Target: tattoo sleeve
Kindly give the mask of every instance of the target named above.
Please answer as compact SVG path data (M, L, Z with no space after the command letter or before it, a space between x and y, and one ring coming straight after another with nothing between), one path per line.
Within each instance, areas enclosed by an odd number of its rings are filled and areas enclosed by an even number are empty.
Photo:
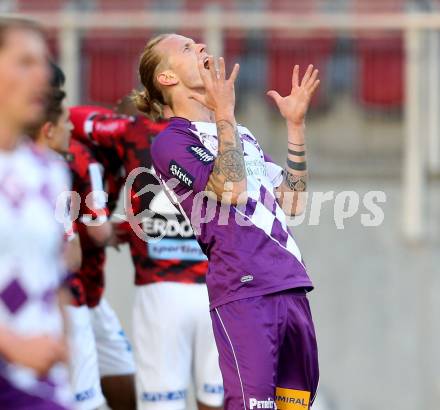
M214 163L214 167L207 185L208 190L214 191L219 198L224 191L226 183L240 184L246 181L246 171L241 141L237 128L235 124L226 120L220 120L216 122L218 138L218 154Z
M284 182L287 189L294 192L302 192L306 191L307 185L307 172L306 153L304 144L301 145L291 144L294 147L289 146L288 151L286 162L286 166L283 173L284 175Z
M277 189L279 196L278 201L284 212L288 215L299 215L304 211L307 200L306 189L307 191L307 167L306 158L305 135L305 125L299 126L293 125L287 122L288 136L288 150L287 154L286 165L283 171L283 181Z
M287 186L293 191L298 192L302 192L306 191L307 187L307 175L297 175L293 174L288 170L284 170L284 180Z

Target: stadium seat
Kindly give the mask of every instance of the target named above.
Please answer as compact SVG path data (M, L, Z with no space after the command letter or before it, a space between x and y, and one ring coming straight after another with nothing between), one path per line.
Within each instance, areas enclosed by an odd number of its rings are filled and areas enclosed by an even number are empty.
M65 7L69 5L69 0L15 0L15 5L17 12L24 12L47 11L62 11Z
M280 0L269 0L267 3L268 9L272 11L283 12L292 12L304 14L305 13L310 13L316 11L317 7L317 1L315 0L300 1Z
M156 11L180 11L184 9L184 1L186 0L149 0L150 2L150 9Z
M398 12L403 10L405 6L406 0L377 1L365 0L353 0L349 3L353 10L358 13L381 13Z
M360 104L367 108L378 110L398 109L402 107L404 95L403 85L404 67L403 35L378 32L370 32L367 37L361 37L363 33L359 33L360 37L355 40L355 50L358 68L356 93ZM364 0L356 0L353 4L353 11L357 13L403 12L405 5L405 0L396 0L392 2L375 2Z
M268 42L268 56L269 60L268 75L268 88L277 90L282 95L288 95L291 90L291 80L293 66L297 64L300 66L301 77L310 63L320 70L321 83L325 84L325 78L327 74L332 50L335 42L333 38L316 36L301 38L291 38L281 37L274 34ZM312 106L317 107L325 105L325 98L326 94L321 86L312 102Z
M208 7L216 6L224 10L230 10L234 9L234 0L212 0L208 1L196 0L185 0L185 6L186 10L191 11L201 11Z
M321 83L326 84L325 78L328 72L328 67L335 42L335 38L327 33L317 32L309 33L305 36L301 37L290 37L288 33L274 30L270 34L267 41L268 47L268 88L277 90L282 95L286 95L290 93L291 89L291 82L292 70L295 64L300 64L301 76L310 63L320 70ZM306 14L316 12L317 8L316 2L313 0L305 2L291 2L284 0L272 0L267 4L271 11L278 12L291 12L297 14ZM326 105L326 94L322 85L318 90L312 102L312 106L319 107Z
M390 37L383 37L374 39L370 38L358 39L356 42L356 50L358 62L358 97L361 104L368 108L379 109L397 109L402 106L404 94L403 87L404 63L403 41L401 36L392 36Z
M150 5L150 0L123 0L125 1L117 0L94 0L95 4L95 8L98 10L113 11L111 10L117 11L121 11L123 10L128 11L139 10L143 10L147 9Z
M86 80L85 101L92 103L114 104L138 85L137 69L139 56L145 45L150 33L143 33L138 35L132 35L121 37L89 37L84 41L83 48L83 54L85 57L85 63L83 75Z

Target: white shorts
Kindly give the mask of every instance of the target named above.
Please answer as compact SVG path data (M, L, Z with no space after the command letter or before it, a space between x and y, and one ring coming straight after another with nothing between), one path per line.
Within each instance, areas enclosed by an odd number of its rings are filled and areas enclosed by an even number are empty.
M101 377L110 376L130 375L135 373L135 367L131 345L124 332L116 314L105 299L103 298L97 307L89 309L90 313L92 327L95 338L98 357L98 361L99 373Z
M75 396L75 410L92 410L97 408L104 404L105 400L101 389L96 346L90 319L89 310L87 306L76 307L67 305L65 309L68 322L68 339L70 351L70 362L72 386Z
M188 389L192 383L195 388L196 400L208 406L217 407L222 405L223 399L222 377L219 369L218 358L209 312L209 304L206 284L185 284L165 282L136 287L133 315L133 332L137 369L136 379L138 400L138 410L183 410L185 406Z

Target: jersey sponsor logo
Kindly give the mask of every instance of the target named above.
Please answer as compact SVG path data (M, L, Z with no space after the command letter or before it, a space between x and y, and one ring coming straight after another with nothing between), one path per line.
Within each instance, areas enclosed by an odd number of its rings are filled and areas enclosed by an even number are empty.
M206 148L192 145L187 147L187 151L189 152L196 158L203 163L207 164L213 162L215 158L214 157Z
M120 123L116 121L102 122L98 121L94 123L95 130L100 133L106 133L110 134L114 132L120 128Z
M203 387L204 392L208 393L209 394L222 394L224 393L224 389L222 385L211 384L207 384L205 383Z
M95 389L94 388L90 388L90 389L75 394L75 401L79 402L83 402L84 401L89 400L95 397L96 393Z
M253 275L245 275L243 276L242 276L240 280L242 283L246 283L252 281L253 281L254 278Z
M118 333L119 336L121 336L121 338L125 345L127 353L128 352L132 352L132 348L130 343L126 335L124 330L122 329L120 329Z
M256 409L277 409L277 406L274 400L270 398L266 400L258 400L254 398L250 398L249 401L249 406L251 410Z
M143 221L143 229L145 233L151 237L165 237L178 238L176 237L189 238L194 236L192 228L189 222L184 217L179 218L175 216L170 216L169 218L163 219L159 216L153 218L145 218Z
M141 398L142 396L142 401L154 402L165 401L184 400L186 397L186 390L176 390L178 391L158 392L143 392Z
M143 219L142 223L144 232L151 237L162 237L164 236L174 238L178 237L187 238L193 237L194 235L191 225L171 202L163 189L159 193L154 196L149 206L150 210L156 214L152 217Z
M175 161L171 161L169 165L169 170L170 174L177 178L177 179L189 188L192 188L194 181L194 177L187 171L176 162Z
M275 399L278 410L303 410L309 408L310 392L306 391L296 390L276 387L276 392Z
M260 158L256 159L249 159L245 158L245 164L248 177L249 176L263 176L267 177L268 175L266 166L264 160L263 162ZM253 157L248 157L251 158Z
M156 242L152 241L148 244L148 254L151 259L162 260L178 259L184 261L206 261L207 257L203 253L199 245L195 239L189 239L185 240L179 239L166 239L166 238Z

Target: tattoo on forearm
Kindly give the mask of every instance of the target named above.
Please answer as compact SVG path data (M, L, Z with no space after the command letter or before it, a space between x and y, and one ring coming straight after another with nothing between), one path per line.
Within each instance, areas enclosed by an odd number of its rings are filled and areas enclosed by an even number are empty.
M306 191L307 185L307 176L305 175L301 176L292 174L288 170L284 170L284 180L286 184L289 188L290 189L296 192L302 192Z
M230 122L226 120L220 120L216 122L218 133L219 136L227 130L230 129L234 130L234 132L236 131L236 127Z
M243 155L239 150L230 150L223 153L218 156L218 167L221 173L226 177L227 181L236 182L240 182L245 176L245 168L244 164Z
M231 122L224 120L217 121L218 138L219 144L218 155L215 161L214 168L214 172L218 175L222 174L226 179L227 181L234 182L242 181L246 175L245 165L243 155L239 134L237 128ZM232 141L225 138L225 133L229 132L233 132L234 138Z

